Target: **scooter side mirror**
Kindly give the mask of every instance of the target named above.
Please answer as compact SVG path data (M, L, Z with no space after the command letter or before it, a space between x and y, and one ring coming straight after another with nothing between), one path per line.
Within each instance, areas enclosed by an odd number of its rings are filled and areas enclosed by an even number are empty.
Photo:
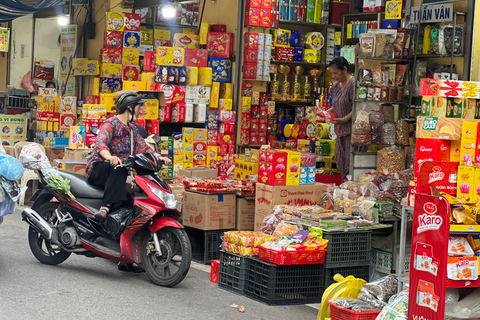
M93 135L97 136L99 132L99 128L96 126L90 126L90 131Z

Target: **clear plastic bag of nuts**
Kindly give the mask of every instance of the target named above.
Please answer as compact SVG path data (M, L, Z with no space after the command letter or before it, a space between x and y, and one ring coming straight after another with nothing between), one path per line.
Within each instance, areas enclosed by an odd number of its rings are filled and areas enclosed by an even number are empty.
M396 124L387 122L387 123L384 124L382 128L383 142L384 145L394 145L396 141L396 130L395 125Z
M369 115L369 122L371 126L371 132L372 136L371 140L372 144L378 145L382 144L383 141L382 136L382 128L385 122L385 116L383 111L379 110L372 110Z
M416 145L412 145L408 147L406 153L406 169L413 169L415 165L415 159L416 149Z
M384 172L384 170L388 170L389 173L392 174L396 173L405 169L405 158L404 149L397 147L393 146L391 147L384 148L378 151L377 156L377 171Z
M409 145L409 127L408 123L404 120L400 120L395 123L396 139L396 144L401 145Z

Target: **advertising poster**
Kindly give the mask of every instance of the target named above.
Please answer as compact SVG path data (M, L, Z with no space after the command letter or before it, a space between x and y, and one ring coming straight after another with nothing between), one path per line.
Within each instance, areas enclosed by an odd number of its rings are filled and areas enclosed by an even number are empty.
M445 198L421 194L417 194L415 198L414 215L412 233L412 256L410 270L410 279L408 313L408 320L417 320L421 319L436 320L444 319L445 307L445 297L447 270L447 262L448 240L450 212L450 206Z
M77 25L70 25L61 28L61 44L60 48L61 52L60 57L60 82L59 92L64 92L63 96L75 96L75 78L71 73L69 77L68 75L72 67L72 63L75 53L76 46L77 42ZM66 82L68 77L68 83Z
M7 28L0 28L0 52L8 52L9 46L9 36L10 30Z
M0 115L0 138L2 145L7 146L13 146L17 142L22 141L26 141L27 129L27 120L26 115Z

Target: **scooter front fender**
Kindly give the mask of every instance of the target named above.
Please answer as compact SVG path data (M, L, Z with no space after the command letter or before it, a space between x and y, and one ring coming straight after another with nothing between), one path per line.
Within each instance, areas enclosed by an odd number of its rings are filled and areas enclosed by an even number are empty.
M153 219L152 223L148 227L149 231L153 233L165 227L171 227L175 228L182 229L184 228L182 224L181 224L177 221L169 217L161 216L155 216Z

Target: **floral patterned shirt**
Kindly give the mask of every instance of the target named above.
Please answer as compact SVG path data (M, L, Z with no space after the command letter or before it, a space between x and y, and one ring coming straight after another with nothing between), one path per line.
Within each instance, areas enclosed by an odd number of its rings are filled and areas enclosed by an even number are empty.
M116 156L123 160L131 154L130 141L131 141L130 134L131 129L133 133L134 154L154 152L152 148L146 144L144 140L140 135L138 130L134 124L130 123L128 127L115 116L114 116L103 123L100 127L96 140L95 146L91 155L88 159L86 169L86 176L89 177L93 168L93 163L106 160L100 155L100 151L104 150L108 150L112 156Z

